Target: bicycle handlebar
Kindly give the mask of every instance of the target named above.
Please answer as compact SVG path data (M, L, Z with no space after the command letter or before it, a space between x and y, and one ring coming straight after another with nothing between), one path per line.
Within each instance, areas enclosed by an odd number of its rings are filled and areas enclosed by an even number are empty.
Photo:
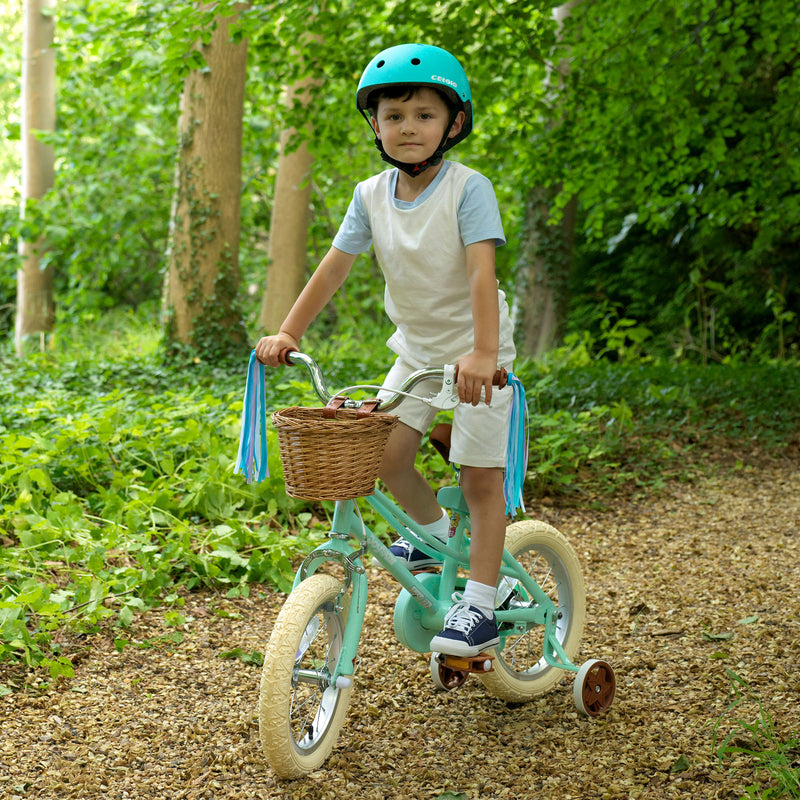
M321 400L327 404L335 397L329 392L321 369L315 360L306 354L299 351L287 348L279 355L279 360L287 366L302 364L308 370L314 390ZM420 369L409 375L397 389L388 389L394 394L389 398L380 402L380 410L386 412L396 408L413 388L423 381L431 379L443 380L445 372L444 367ZM507 384L508 376L506 369L498 369L495 374L492 381L493 385L503 388ZM361 401L348 398L342 405L346 408L359 409L366 401ZM341 391L372 390L382 388L371 385L355 385Z

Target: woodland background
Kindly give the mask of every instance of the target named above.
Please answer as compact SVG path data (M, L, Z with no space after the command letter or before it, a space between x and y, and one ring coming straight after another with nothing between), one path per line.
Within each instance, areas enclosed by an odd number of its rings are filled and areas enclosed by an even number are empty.
M800 170L796 10L779 1L572 2L560 7L556 23L550 3L533 0L478 2L312 2L173 4L152 1L115 3L35 1L52 27L56 93L54 129L35 134L50 150L55 163L53 186L40 197L26 197L23 223L19 198L21 3L5 1L0 42L0 117L4 134L0 157L0 325L10 330L16 309L20 242L38 243L40 265L52 273L55 320L91 320L110 309L156 314L161 305L166 273L174 275L166 299L168 339L191 345L202 359L210 348L229 352L274 323L288 299L277 297L277 311L265 297L292 291L327 248L358 181L381 168L364 122L354 109L354 86L368 58L385 46L409 40L436 43L454 52L466 65L475 98L476 129L455 156L491 177L498 193L509 243L498 252L500 278L515 299L518 340L525 355L540 355L567 336L638 346L644 354L701 361L759 360L797 355L800 278L796 248ZM336 300L326 321L331 330L382 332L380 278L369 257L364 257L346 291ZM237 106L220 102L241 95L241 127L236 127ZM240 222L223 219L240 202ZM26 333L52 328L52 316ZM279 186L283 169L290 189Z

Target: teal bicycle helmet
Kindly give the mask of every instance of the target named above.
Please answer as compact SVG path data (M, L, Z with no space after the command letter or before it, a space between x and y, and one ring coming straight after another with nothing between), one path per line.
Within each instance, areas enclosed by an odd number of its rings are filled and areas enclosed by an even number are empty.
M441 162L444 152L468 136L473 126L472 101L468 80L464 70L456 58L444 49L430 45L410 43L392 47L382 51L371 60L365 69L358 84L356 99L357 108L370 125L370 98L378 90L395 86L427 86L440 92L448 98L452 109L450 123L443 139L436 151L429 159L418 164L410 164L393 159L386 154L379 139L375 137L375 143L384 160L413 176ZM464 111L465 119L460 132L450 139L447 135L459 111Z

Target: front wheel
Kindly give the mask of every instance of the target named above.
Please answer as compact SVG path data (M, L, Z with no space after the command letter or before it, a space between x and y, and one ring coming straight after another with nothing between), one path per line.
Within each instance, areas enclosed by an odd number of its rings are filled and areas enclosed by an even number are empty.
M341 680L339 686L332 685L330 677L334 670L342 647L347 609L343 599L343 583L329 575L315 573L298 585L291 593L278 616L266 650L261 678L259 709L259 729L263 751L271 767L279 777L287 779L299 778L320 767L333 749L349 704L351 686L347 680Z
M583 631L585 615L585 590L581 567L575 552L563 534L542 521L524 520L510 525L506 531L506 548L535 580L553 602L556 609L556 637L570 659L575 657ZM505 635L502 628L493 671L479 676L489 691L495 696L507 702L525 702L550 690L565 674L563 669L549 665L544 657L544 625L535 625L522 632L510 629ZM498 585L498 607L509 608L528 606L530 601L522 585L502 576Z

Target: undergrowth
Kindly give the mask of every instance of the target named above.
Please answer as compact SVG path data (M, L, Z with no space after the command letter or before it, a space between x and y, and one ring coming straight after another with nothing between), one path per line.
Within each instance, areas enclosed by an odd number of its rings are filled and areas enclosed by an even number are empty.
M761 698L742 677L731 670L726 670L734 694L734 698L714 726L713 748L721 764L738 759L754 772L756 781L745 787L744 800L776 800L800 798L800 739L796 733L784 739L777 730L771 715ZM727 728L728 732L723 737L722 732Z
M232 470L237 447L248 353L243 353L240 368L228 368L192 358L172 367L161 360L154 328L125 326L124 322L86 332L62 329L51 352L20 361L0 351L0 575L0 660L43 670L54 679L73 671L60 631L87 632L106 619L125 629L138 611L177 600L181 593L208 584L232 596L248 594L252 582L288 589L298 557L323 538L331 506L290 499L284 493L277 443L270 430L268 444L271 478L251 486ZM521 364L517 370L527 387L531 426L527 495L605 495L631 485L654 491L670 477L688 477L712 442L729 439L777 449L795 433L800 412L800 374L789 366L692 368L687 366L588 362L565 350L547 362ZM325 370L331 387L379 378L388 366L388 352L373 353L371 345L341 339L308 345ZM316 403L303 372L286 370L267 373L267 407ZM436 483L448 475L443 464L421 458L419 464Z

